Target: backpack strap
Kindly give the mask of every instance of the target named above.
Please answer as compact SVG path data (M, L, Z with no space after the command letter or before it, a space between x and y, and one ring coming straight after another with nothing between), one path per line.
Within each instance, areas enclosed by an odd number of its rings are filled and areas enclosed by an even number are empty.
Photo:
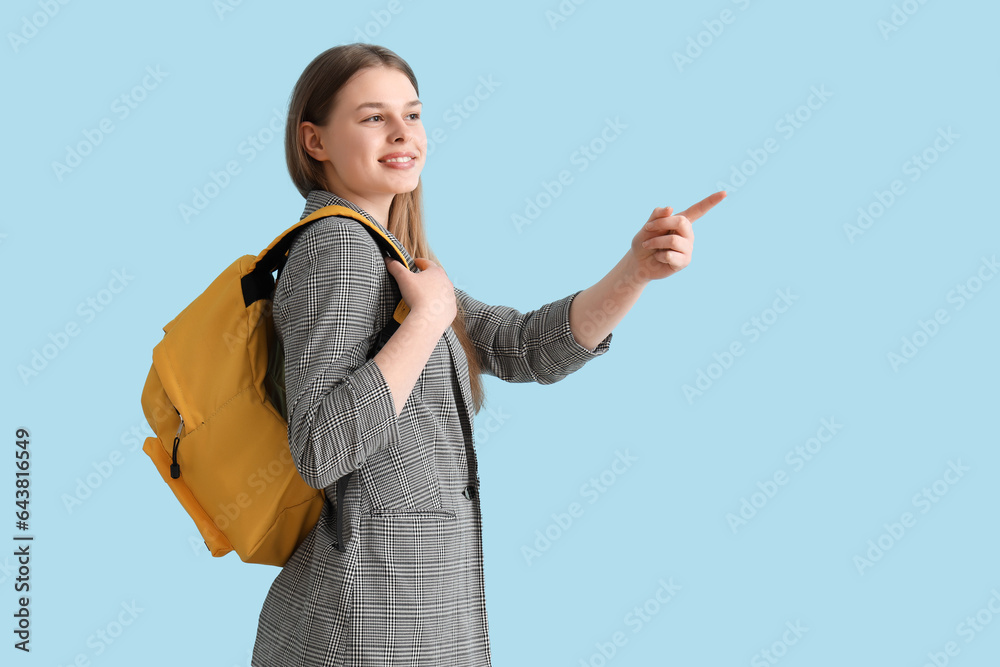
M276 269L279 273L287 260L288 251L295 240L309 225L321 219L335 216L351 218L361 223L371 236L385 257L395 257L409 269L409 265L402 251L379 227L357 212L347 207L336 205L331 205L320 208L288 229L274 240L257 258L252 269L243 277L241 283L246 307L262 298L271 298L276 283L272 274ZM402 322L409 310L402 298L393 313L393 319L397 324Z

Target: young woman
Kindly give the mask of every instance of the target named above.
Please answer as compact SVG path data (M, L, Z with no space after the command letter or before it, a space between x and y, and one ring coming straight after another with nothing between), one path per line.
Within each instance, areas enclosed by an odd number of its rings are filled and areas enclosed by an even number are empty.
M292 179L307 201L302 217L330 203L350 207L377 225L403 250L409 266L384 259L367 231L356 221L335 216L313 223L293 244L273 297L275 329L284 349L290 448L299 473L312 487L325 489L327 499L318 524L276 577L262 606L252 662L255 667L350 665L484 666L491 665L484 591L478 478L473 440L473 417L483 404L482 372L513 382L555 383L610 349L611 333L650 280L667 277L689 264L693 242L691 223L724 197L720 191L676 217L670 208L656 209L621 261L598 284L524 314L505 306L489 306L454 288L427 243L422 219L420 176L427 148L415 75L405 61L386 48L363 43L330 48L308 65L293 90L286 130L286 157ZM411 311L376 355L368 354L402 296ZM337 480L352 472L342 499L340 531L335 524Z

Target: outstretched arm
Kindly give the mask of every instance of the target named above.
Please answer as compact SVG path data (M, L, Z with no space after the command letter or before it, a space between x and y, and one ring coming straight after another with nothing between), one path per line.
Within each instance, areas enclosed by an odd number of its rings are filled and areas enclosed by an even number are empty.
M646 223L633 239L630 248L612 270L597 283L579 293L571 304L569 314L570 327L577 343L588 349L593 349L613 330L637 301L645 286L652 280L665 278L681 270L690 263L694 240L692 223L725 198L725 191L718 191L677 215L672 215L672 207L656 208Z

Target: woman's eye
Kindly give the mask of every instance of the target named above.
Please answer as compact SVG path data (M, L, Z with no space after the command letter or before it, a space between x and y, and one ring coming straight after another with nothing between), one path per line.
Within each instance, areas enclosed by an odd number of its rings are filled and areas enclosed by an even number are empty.
M420 120L420 112L414 112L407 115L410 117L414 117L413 120ZM381 118L381 115L377 114L366 118L361 122L366 122L375 118Z

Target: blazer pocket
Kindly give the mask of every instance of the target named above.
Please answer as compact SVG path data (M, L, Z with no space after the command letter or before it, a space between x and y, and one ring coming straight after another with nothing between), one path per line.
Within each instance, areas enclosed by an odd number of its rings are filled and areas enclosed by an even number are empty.
M368 516L372 517L410 519L428 519L451 520L457 519L457 515L454 511L441 509L436 510L426 509L405 510L379 509L373 509L368 512Z
M433 439L423 439L404 436L401 442L395 442L367 459L364 469L366 498L365 513L380 512L386 515L402 513L442 510L443 506L440 487L439 472L435 463L435 443Z

